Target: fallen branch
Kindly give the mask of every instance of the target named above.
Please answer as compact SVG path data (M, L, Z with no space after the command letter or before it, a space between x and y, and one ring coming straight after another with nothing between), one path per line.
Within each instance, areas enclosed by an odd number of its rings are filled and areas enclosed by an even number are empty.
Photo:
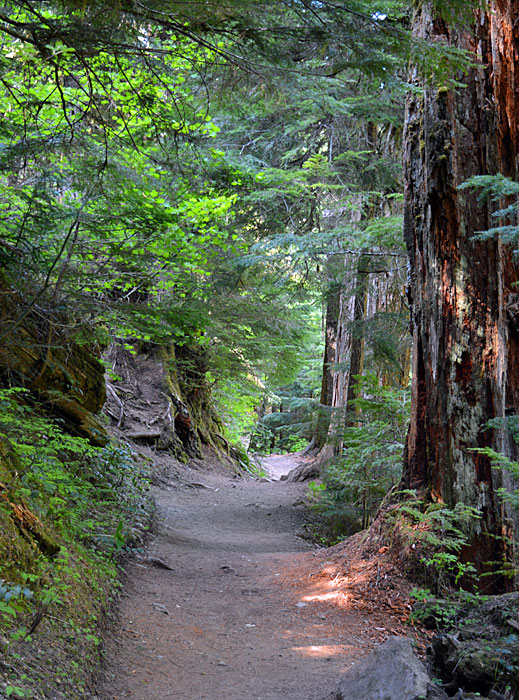
M120 413L119 411L119 416L117 424L117 427L120 428L122 424L124 416L124 403L120 398L112 385L108 382L106 382L106 386L107 390L119 407Z

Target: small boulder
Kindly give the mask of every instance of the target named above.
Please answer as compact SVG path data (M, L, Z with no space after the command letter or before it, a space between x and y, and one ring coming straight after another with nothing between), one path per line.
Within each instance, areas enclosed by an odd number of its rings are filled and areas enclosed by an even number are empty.
M395 636L390 638L378 647L365 659L358 662L343 676L336 694L336 700L413 700L417 697L427 698L436 696L430 694L432 690L430 679L423 664L416 656L413 651L411 642L408 638Z

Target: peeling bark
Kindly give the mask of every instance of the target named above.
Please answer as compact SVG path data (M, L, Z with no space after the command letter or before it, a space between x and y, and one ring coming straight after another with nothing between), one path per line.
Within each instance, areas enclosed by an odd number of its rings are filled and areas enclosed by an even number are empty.
M413 359L412 416L405 453L403 487L417 489L421 494L452 506L459 502L482 509L482 520L472 524L470 557L482 571L487 561L499 561L504 555L504 542L499 538L511 524L511 513L505 513L495 494L504 476L492 469L488 457L471 452L471 448L490 446L513 456L510 442L503 431L484 429L488 419L519 411L519 336L510 320L519 269L510 249L497 240L475 241L472 234L491 227L488 211L475 194L457 190L458 186L472 175L501 173L517 178L519 147L519 96L518 31L519 1L501 0L476 17L474 34L456 32L431 15L431 8L424 4L415 18L415 32L425 40L453 43L473 51L487 68L476 68L463 80L468 86L455 91L427 88L422 96L412 95L407 104L404 153L406 168L404 233L410 262L409 294L412 307Z

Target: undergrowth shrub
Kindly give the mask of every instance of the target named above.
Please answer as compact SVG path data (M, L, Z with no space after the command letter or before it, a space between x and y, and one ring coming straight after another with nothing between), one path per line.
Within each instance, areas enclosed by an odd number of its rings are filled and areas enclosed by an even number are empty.
M290 395L290 390L295 391L293 385L284 391L280 390L273 400L279 403L274 403L275 410L264 414L252 428L250 444L249 449L260 454L285 453L293 453L304 449L310 441L313 433L315 413L319 404L316 399L305 396Z
M416 498L416 492L410 490L395 494L403 501L392 507L386 514L386 520L389 524L390 544L406 564L409 573L414 579L438 593L450 591L454 585L471 591L476 589L478 579L476 569L472 563L464 561L462 554L463 549L468 543L467 532L475 521L480 519L482 513L477 509L458 502L452 509L442 502L429 503Z
M96 633L99 617L116 585L117 572L116 555L124 547L138 544L143 530L147 527L149 476L147 468L137 463L129 448L112 444L102 447L92 447L85 439L68 434L62 429L60 421L45 415L44 409L28 391L18 388L0 390L0 646L9 658L8 685L21 689L17 697L24 697L21 686L44 684L43 678L25 679L23 683L13 677L19 671L16 659L20 653L20 645L27 645L40 630L53 628L58 638L91 651L99 644ZM64 684L74 677L63 660ZM64 696L75 698L70 688ZM81 681L76 678L79 698Z
M409 392L405 389L398 389L379 386L378 379L373 373L357 378L362 396L350 402L348 415L355 423L345 428L343 435L343 450L324 470L323 484L318 487L311 486L315 508L321 518L324 536L330 541L349 535L368 526L387 492L399 481L401 474L402 456L409 413Z
M484 454L490 458L492 467L494 469L500 470L508 473L511 484L507 487L502 486L497 489L497 493L502 502L506 504L515 514L519 513L519 462L512 460L505 455L488 447L486 448L476 448L474 451ZM496 573L510 579L514 580L517 585L519 582L519 544L518 535L510 524L505 524L504 530L514 534L505 535L507 546L507 560L492 563Z

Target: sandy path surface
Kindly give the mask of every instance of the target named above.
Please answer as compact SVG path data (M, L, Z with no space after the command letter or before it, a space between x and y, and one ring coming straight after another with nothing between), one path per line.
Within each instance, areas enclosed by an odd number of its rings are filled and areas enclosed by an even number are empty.
M284 475L289 473L293 469L304 459L300 453L294 453L290 454L271 455L262 459L261 461L264 469L271 478L278 480Z
M128 566L126 587L122 596L117 637L108 642L106 678L96 697L105 700L247 700L324 700L336 689L341 673L368 650L372 643L362 632L372 626L363 613L334 604L336 572L328 574L321 554L312 545L294 534L303 525L304 509L297 505L307 488L301 484L243 479L191 471L192 485L174 482L157 491L158 509L158 529L143 556ZM276 476L298 464L285 456L264 465ZM158 568L154 557L168 564L172 570Z

